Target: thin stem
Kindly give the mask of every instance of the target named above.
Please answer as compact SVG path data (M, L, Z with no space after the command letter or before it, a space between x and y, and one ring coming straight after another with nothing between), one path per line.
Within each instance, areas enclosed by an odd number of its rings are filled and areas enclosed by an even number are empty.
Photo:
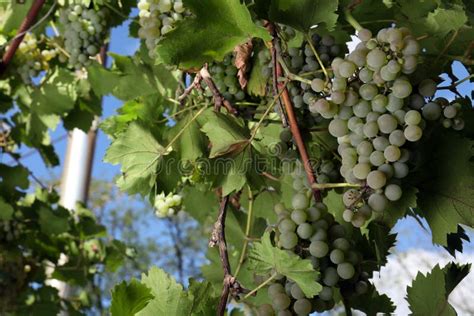
M344 12L346 21L357 31L359 31L363 28L359 22L354 18L350 10L348 9L347 8Z
M198 104L183 109L172 114L168 115L168 117L164 119L160 120L156 122L158 124L166 122L170 119L168 118L173 118L179 115L188 111L196 108L201 106L202 105Z
M272 109L279 98L282 94L284 90L282 89L277 96L274 97L272 101L269 105L257 124L256 125L252 132L252 134L250 138L248 143L250 144L254 139L262 123L266 117ZM284 86L286 90L286 82Z
M310 47L318 62L325 76L326 82L330 81L329 80L329 76L327 71L319 55L312 42L312 40L309 35L310 34L305 34L307 41Z
M459 80L448 86L438 87L438 90L447 90L452 89L461 84L473 78L474 78L474 74L472 74L468 76L460 80Z
M238 265L235 272L234 277L237 278L245 258L248 246L251 227L253 215L253 213L254 195L249 185L248 188L248 207L247 220L245 234L245 238L243 246L241 252Z
M360 184L344 183L316 183L312 185L313 188L320 189L342 188L350 187L351 188L360 188L361 186Z
M284 71L287 78L293 81L299 81L305 83L309 85L311 84L311 80L307 79L292 73L289 69L282 57L280 56L279 55L278 60L282 67Z
M276 278L277 274L278 273L273 273L268 279L259 285L254 289L245 295L242 299L243 300L244 300L250 297L254 294L259 290L264 287L270 283Z

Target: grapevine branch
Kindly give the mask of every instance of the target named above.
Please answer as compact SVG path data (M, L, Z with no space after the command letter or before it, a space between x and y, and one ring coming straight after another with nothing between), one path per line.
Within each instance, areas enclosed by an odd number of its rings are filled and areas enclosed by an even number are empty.
M227 206L229 199L229 194L221 199L218 217L213 229L209 243L209 248L218 245L220 259L223 267L224 273L223 287L218 307L217 315L220 316L224 315L226 308L228 299L230 294L234 296L239 293L243 293L245 291L236 280L236 279L231 273L231 269L227 249L225 234L225 222L227 210Z
M208 67L203 67L199 72L199 74L206 83L213 95L215 106L215 111L219 111L222 106L223 106L231 113L235 115L239 113L238 112L236 108L234 108L230 102L224 98L215 84L207 68Z
M178 98L178 100L181 106L185 104L184 103L185 100L195 88L198 88L200 83L202 79L202 77L200 73L197 73L193 81L184 91Z
M27 30L31 27L38 14L45 2L45 0L35 0L32 5L30 9L22 23L18 31L18 34L11 43L8 49L5 53L0 64L0 75L2 75L6 70L13 57L17 50L25 35Z
M305 171L309 184L312 185L316 183L313 168L310 162L308 153L301 135L293 108L293 106L287 89L283 83L278 83L278 89L282 89L282 98L288 118L290 128L300 155ZM278 35L273 24L269 24L269 31L273 38L272 55L276 55L278 59L281 57L280 45ZM321 198L319 190L313 187L312 189L315 200L320 202ZM276 76L281 76L282 70L280 63L276 63Z

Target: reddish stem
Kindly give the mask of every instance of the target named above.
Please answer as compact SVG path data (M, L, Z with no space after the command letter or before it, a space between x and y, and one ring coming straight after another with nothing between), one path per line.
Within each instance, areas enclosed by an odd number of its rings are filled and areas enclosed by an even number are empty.
M5 72L14 55L23 39L27 31L31 26L35 20L38 14L45 2L45 0L35 0L32 5L28 13L21 24L16 37L12 41L8 49L5 53L0 64L0 75Z

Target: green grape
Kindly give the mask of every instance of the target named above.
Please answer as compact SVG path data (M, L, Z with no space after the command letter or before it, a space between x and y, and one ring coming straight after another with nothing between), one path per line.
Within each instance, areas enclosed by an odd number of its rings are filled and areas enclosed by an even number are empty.
M435 95L437 85L436 84L433 80L429 79L424 79L426 80L421 81L419 85L418 86L418 90L421 96L422 95L424 97L431 97Z
M402 109L403 105L403 99L401 98L399 98L392 93L391 92L388 96L388 100L387 109L392 113L398 110Z
M399 63L395 60L390 60L387 65L387 70L393 74L397 74L401 71L401 67Z
M348 121L348 126L349 130L353 131L357 130L356 129L359 125L363 125L363 120L361 118L357 117L353 116L355 117L351 117Z
M299 225L298 224L297 232L298 236L303 239L308 239L312 236L313 230L311 224L307 223L303 223Z
M285 290L283 286L279 283L272 283L268 288L268 294L270 298L271 298L280 293L285 293Z
M451 119L457 116L457 110L455 106L451 105L446 107L445 107L443 111L443 115L447 118Z
M374 170L369 173L367 177L367 185L373 189L378 190L376 189L380 189L385 185L386 181L386 177L384 173L378 170Z
M364 205L360 207L357 213L362 216L366 219L370 219L372 215L372 210L369 205Z
M363 125L363 131L364 135L368 138L372 138L376 136L378 134L379 130L378 125L376 122L372 121L367 123Z
M413 125L408 125L404 130L404 135L406 139L407 140L411 142L415 142L421 139L422 135L422 130L419 126Z
M387 58L386 54L381 50L377 48L370 51L367 55L367 65L372 69L378 69L382 67L386 62L386 58Z
M355 286L355 292L359 295L365 294L368 290L369 286L367 282L363 281L358 281Z
M365 163L360 163L353 167L353 173L356 178L362 180L366 179L371 170L371 168L369 164Z
M366 121L367 122L376 122L378 118L382 114L375 112L370 112L367 114Z
M408 166L404 163L399 162L395 162L393 165L394 174L392 175L396 178L399 179L405 178L408 174L409 170Z
M370 30L366 29L360 29L357 33L357 35L361 41L365 42L371 39L372 38L372 34Z
M296 210L301 210L305 209L309 207L309 199L305 194L301 193L298 193L294 195L292 199L292 207Z
M288 310L280 310L282 311L278 311L277 316L292 316L292 313Z
M299 225L305 223L306 219L307 219L307 215L305 211L301 209L296 209L292 212L291 213L291 218L295 223Z
M371 142L367 141L362 141L357 147L357 153L362 156L368 156L372 153L373 149Z
M356 65L353 63L349 61L345 61L341 63L338 68L339 72L340 75L345 78L348 78L352 76L356 70Z
M322 214L321 210L315 207L310 207L307 211L308 216L308 220L312 222L317 220L321 218Z
M285 232L280 235L280 242L282 247L286 249L291 249L293 248L297 245L298 241L298 237L295 233L291 232Z
M405 46L403 50L402 51L403 55L409 56L412 55L418 55L421 49L419 44L415 39L409 38L405 38L404 41Z
M339 119L335 119L331 121L328 128L330 134L334 136L335 137L341 137L347 134L348 132L347 121L346 121Z
M409 99L409 103L410 107L414 109L419 110L424 106L425 102L425 100L421 95L417 94L412 94Z
M442 110L439 104L435 102L429 102L423 107L422 112L423 117L427 120L432 121L439 119L441 115Z
M301 299L305 297L305 295L299 286L295 283L291 286L291 287L290 291L291 295L294 299Z
M380 166L385 163L385 157L383 152L379 151L376 151L372 152L369 158L370 163L375 166Z
M343 195L343 202L345 206L349 207L356 203L360 197L358 191L354 189L348 189Z
M452 126L454 130L460 131L460 130L464 129L465 125L465 121L463 119L457 118L453 120L453 126Z
M400 79L396 79L394 83L392 88L392 92L394 96L398 98L403 99L407 97L411 94L412 90L412 87L409 81Z
M275 316L274 311L271 305L269 304L263 304L258 307L257 315L260 316Z
M390 184L386 186L385 189L384 193L388 200L392 201L396 201L400 199L402 195L402 191L399 185L395 184Z
M323 241L312 241L310 245L309 250L311 255L317 258L321 258L326 256L329 250L328 244Z
M322 229L318 229L313 235L310 239L311 242L316 241L323 241L327 240L327 234L326 230Z
M335 104L339 105L344 103L345 99L345 93L343 92L337 91L333 91L331 95L331 101Z
M390 144L400 147L404 145L406 141L404 134L405 133L401 130L395 130L391 132L389 136L389 140Z
M336 269L332 267L328 267L323 273L323 278L322 280L325 285L330 286L335 286L339 280L339 277Z
M294 312L298 315L308 315L310 314L312 310L312 306L311 302L307 299L302 298L304 299L299 299L294 303L293 308Z
M328 301L332 299L334 294L333 295L333 290L331 287L327 286L323 286L322 290L321 291L318 295L320 299L325 300L323 301Z
M391 179L389 178L393 177L394 171L393 165L387 163L378 167L378 170L382 172L386 175L387 179ZM396 163L398 163L397 161Z
M355 274L355 270L353 265L347 262L345 262L337 265L337 274L343 279L351 279Z
M383 113L387 111L386 107L388 103L388 98L385 96L381 94L377 94L371 101L372 109L374 112Z
M345 238L336 238L338 239L334 240L332 246L335 248L345 252L349 250L351 246L350 245L349 241Z
M365 223L366 222L366 218L361 214L358 212L356 212L353 217L351 221L351 223L354 227L358 228L362 227Z
M443 119L442 122L442 124L444 128L448 128L452 127L453 123L451 119Z
M331 262L333 262L334 264L338 264L343 262L344 260L344 252L343 252L339 249L335 249L330 252L330 257L329 255Z
M272 305L275 309L279 311L287 309L290 306L291 302L290 298L284 293L276 293L276 294L272 296Z
M286 211L286 210L285 206L281 203L276 203L274 206L274 210L276 214L279 214L285 211Z
M405 114L405 118L404 119L407 125L418 125L421 121L421 115L418 111L414 110L410 110Z
M363 84L359 89L359 94L364 100L369 101L373 99L378 93L378 91L377 87L373 84L365 83L367 84Z
M350 89L346 91L346 96L345 101L343 105L350 107L354 106L358 102L359 98L358 94L352 89Z
M372 71L367 68L362 68L359 72L359 79L364 83L368 83L372 81L373 75L373 71Z
M371 110L370 104L365 100L360 100L357 104L353 106L353 111L356 116L360 118L365 118L367 115Z
M401 155L398 161L401 162L407 162L410 158L410 156L411 154L409 150L403 148L402 150L401 148Z
M387 138L386 138L382 136L378 136L380 137L376 137L372 142L374 149L380 151L384 151L386 147L390 144Z
M394 116L393 116L389 114L382 114L377 120L377 122L379 129L382 133L389 134L396 129L398 123Z
M339 224L335 224L330 228L329 233L332 239L335 239L344 237L346 234L346 232L345 227Z
M294 232L296 228L296 224L290 219L283 219L280 223L278 227L278 228L282 233L285 232Z
M318 92L318 93L323 91L325 87L325 81L321 79L317 78L316 78L311 81L311 89L312 87L313 91Z
M345 209L342 215L343 219L347 222L351 222L353 217L354 213L353 211L349 209Z
M389 145L384 151L384 156L389 162L393 162L397 161L400 157L401 156L401 152L399 148L398 147L393 145Z

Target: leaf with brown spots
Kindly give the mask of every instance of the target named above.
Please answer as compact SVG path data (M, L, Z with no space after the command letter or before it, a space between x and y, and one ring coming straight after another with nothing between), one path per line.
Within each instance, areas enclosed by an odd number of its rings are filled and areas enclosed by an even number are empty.
M238 71L237 75L239 79L239 84L243 90L247 86L248 80L247 73L250 67L250 60L253 48L253 44L251 40L241 45L235 47L234 51L236 55L235 56L235 61L234 63Z

